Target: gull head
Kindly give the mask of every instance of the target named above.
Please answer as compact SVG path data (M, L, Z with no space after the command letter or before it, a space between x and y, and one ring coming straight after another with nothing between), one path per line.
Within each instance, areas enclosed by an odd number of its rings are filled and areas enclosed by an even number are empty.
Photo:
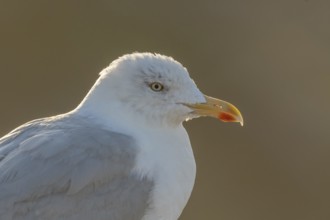
M134 53L120 57L112 62L108 67L101 71L99 78L88 94L78 108L83 109L88 112L92 112L106 119L115 117L131 121L133 120L137 123L141 123L157 125L162 124L173 126L180 125L183 121L200 116L209 116L214 117L226 122L239 122L243 126L243 119L241 114L235 106L227 102L204 95L197 87L193 80L190 77L186 68L172 58L164 55L148 53Z

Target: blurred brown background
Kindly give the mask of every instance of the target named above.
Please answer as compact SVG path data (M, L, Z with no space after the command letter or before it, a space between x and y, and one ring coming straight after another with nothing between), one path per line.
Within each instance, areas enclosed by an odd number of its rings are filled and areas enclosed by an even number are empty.
M215 120L204 118L189 122L186 126L189 131L198 166L198 174L193 194L180 220L220 219L230 220L330 220L330 175L329 171L330 139L330 1L307 0L271 1L217 0L195 1L126 1L108 1L104 0L90 1L32 1L0 0L0 134L3 135L22 123L32 119L66 112L74 108L84 96L98 76L98 72L118 56L135 51L152 51L172 56L187 67L191 75L204 93L230 101L239 107L245 117L245 126L221 123Z

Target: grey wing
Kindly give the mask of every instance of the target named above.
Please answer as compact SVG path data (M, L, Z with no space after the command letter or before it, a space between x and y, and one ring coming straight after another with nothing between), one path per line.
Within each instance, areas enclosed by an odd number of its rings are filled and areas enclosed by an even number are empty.
M0 140L0 213L1 219L16 220L37 220L41 219L56 220L62 219L71 220L97 219L118 220L140 220L148 207L148 201L153 183L149 180L136 176L132 172L137 151L133 139L128 136L104 130L94 127L81 125L76 127L54 126L41 126L38 122L21 128Z

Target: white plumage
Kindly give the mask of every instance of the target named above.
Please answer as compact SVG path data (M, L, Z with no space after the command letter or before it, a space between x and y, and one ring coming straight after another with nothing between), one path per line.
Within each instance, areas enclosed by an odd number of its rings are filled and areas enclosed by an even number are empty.
M0 215L2 220L82 220L86 219L105 220L177 220L191 195L195 177L195 163L188 136L182 125L183 121L190 118L207 115L215 116L228 121L243 121L238 110L228 103L221 101L217 104L210 104L210 97L204 96L198 89L183 66L169 57L147 53L135 53L118 58L102 71L98 80L78 107L69 113L53 117L36 120L23 125L0 139ZM233 120L222 117L220 113L231 115Z

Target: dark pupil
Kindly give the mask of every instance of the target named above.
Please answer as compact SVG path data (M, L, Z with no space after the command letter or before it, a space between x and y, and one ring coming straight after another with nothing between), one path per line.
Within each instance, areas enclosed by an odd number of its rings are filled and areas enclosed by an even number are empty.
M158 90L160 87L158 84L155 84L154 87L154 89Z

